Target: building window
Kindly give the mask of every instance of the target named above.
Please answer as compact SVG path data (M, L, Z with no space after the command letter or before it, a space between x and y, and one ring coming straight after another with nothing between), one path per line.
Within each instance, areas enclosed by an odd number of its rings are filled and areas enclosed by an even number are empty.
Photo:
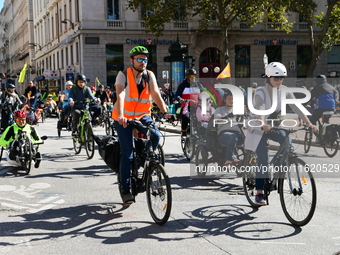
M58 51L57 53L57 67L59 70L60 66L59 53Z
M275 62L282 62L282 46L280 45L267 45L266 48L266 54L268 58L268 63Z
M297 77L307 77L307 73L311 60L312 51L310 45L298 45L297 48Z
M70 57L71 61L70 64L73 65L74 63L74 58L73 53L74 55L73 50L73 45L71 45L70 48Z
M79 44L77 41L76 46L76 63L79 64Z
M112 20L119 20L120 18L120 1L118 0L107 0L107 19Z
M66 60L65 64L66 66L69 65L68 58L68 47L66 47L65 50L65 60Z
M327 53L328 64L340 64L340 45L337 45L335 46L329 51Z
M115 83L116 77L117 76L119 71L123 71L124 69L124 62L123 45L106 45L106 55L107 75L107 84L111 87L113 87Z
M97 44L101 43L99 41L99 37L85 37L85 44Z
M153 14L153 9L150 7L145 5L141 5L141 17L139 17L143 20L145 20L145 18Z
M238 78L250 78L250 46L240 45L235 45L235 77Z
M61 50L61 68L64 68L64 52L65 51Z
M69 18L72 22L72 0L70 0L69 3Z

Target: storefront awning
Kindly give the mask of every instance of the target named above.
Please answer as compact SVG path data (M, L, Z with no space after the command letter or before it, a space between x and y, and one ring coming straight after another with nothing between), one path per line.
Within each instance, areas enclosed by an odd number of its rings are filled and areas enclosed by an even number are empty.
M45 80L45 76L39 76L35 78L34 77L34 81L38 81Z
M26 53L20 57L19 60L22 60L28 56L29 56L29 53Z

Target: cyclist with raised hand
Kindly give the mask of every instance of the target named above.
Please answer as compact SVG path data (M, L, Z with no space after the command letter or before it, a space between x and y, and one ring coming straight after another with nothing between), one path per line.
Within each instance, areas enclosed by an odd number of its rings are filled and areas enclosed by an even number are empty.
M175 99L182 103L181 106L184 107L185 105L185 100L188 99L192 99L196 101L197 102L189 102L189 106L188 110L190 113L190 106L196 106L198 102L198 97L200 92L199 88L203 86L197 82L196 81L196 70L192 68L188 68L185 72L185 78L182 83L178 86L175 96ZM187 135L186 132L188 125L190 121L188 114L185 114L181 113L182 117L181 124L181 128L182 136L184 137Z
M339 94L337 90L331 85L327 83L327 79L325 75L319 75L315 78L316 84L316 85L311 92L311 100L315 99L316 101L317 109L314 109L314 110L311 117L310 118L311 124L316 125L317 120L320 119L325 111L334 111L334 110L339 99Z
M85 106L84 102L86 99L90 99L91 101L95 101L95 98L91 92L89 87L86 86L86 79L85 75L81 74L77 74L75 80L76 85L73 85L69 92L69 103L71 107L71 111L73 119L72 126L72 135L76 135L77 129L78 126L80 121L81 115L81 110L83 110ZM96 114L99 116L100 112Z
M282 131L278 133L270 133L272 122L266 120L271 119L281 119L280 112L281 114L281 90L287 86L282 85L284 78L287 77L287 69L281 62L272 62L266 66L265 72L266 82L265 86L257 88L253 97L253 104L255 109L260 110L267 110L271 108L273 100L273 88L277 88L277 107L272 114L263 116L255 115L251 113L249 117L253 118L252 122L252 126L247 126L248 130L245 142L245 149L253 151L257 154L258 163L258 168L256 171L256 180L255 187L257 191L255 201L259 205L266 205L263 192L264 188L264 184L266 176L266 172L262 167L268 167L269 163L267 143L267 139L270 139L279 143L282 145L285 140L286 134ZM296 105L290 104L291 109L307 124L307 126L312 128L313 132L317 132L317 129ZM295 98L292 92L287 92L286 97L287 99L291 99ZM275 126L279 126L280 123L274 123Z
M7 128L4 132L0 138L0 146L5 147L11 146L9 153L9 159L12 160L19 161L18 156L18 151L16 147L19 145L13 144L11 143L17 138L19 130L25 131L31 139L33 143L41 143L42 141L34 127L26 123L26 118L27 116L25 110L21 110L14 113L15 123L8 127ZM41 161L41 157L40 152L36 152L35 159L35 168L39 167Z
M135 200L130 190L130 173L131 163L133 156L133 138L132 129L127 122L130 119L136 119L140 121L145 125L152 122L151 114L152 100L156 103L163 113L166 118L172 117L167 112L167 107L160 95L156 79L154 73L146 69L149 53L146 47L140 46L136 46L130 50L130 59L131 67L126 69L126 71L118 73L115 85L117 97L117 101L112 112L112 117L115 121L115 127L117 132L121 150L120 169L120 186L123 203L123 205L130 205ZM156 126L151 131L151 142L153 149L157 148L161 135ZM147 129L138 126L138 132L146 134Z
M15 85L11 84L7 84L7 90L3 92L1 102L1 129L4 130L8 127L9 117L10 114L13 113L18 110L22 107L22 103L18 96L15 92Z

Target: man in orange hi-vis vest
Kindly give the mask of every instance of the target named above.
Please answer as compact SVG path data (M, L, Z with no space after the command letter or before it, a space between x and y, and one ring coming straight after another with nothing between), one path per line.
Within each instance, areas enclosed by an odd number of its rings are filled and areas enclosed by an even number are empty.
M131 162L133 155L133 138L132 129L127 122L128 119L139 119L145 126L147 122L152 122L151 113L152 100L156 103L166 118L172 117L167 112L168 108L160 94L155 76L153 72L146 70L149 53L145 47L141 46L135 46L130 52L130 59L131 67L126 69L124 72L119 72L116 78L115 89L116 87L117 100L112 112L112 117L115 121L115 126L118 136L121 150L120 169L120 186L123 203L126 207L134 202L134 198L130 190L130 172ZM161 136L156 126L151 131L151 143L154 149L156 149ZM146 134L146 129L138 127L139 132Z

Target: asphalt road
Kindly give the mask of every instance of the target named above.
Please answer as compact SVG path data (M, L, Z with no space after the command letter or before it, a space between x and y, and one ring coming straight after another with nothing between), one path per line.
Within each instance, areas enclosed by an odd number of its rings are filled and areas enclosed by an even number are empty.
M48 119L47 122L38 126L38 133L49 137L40 148L43 155L43 161L38 169L32 168L30 176L14 169L3 159L0 165L0 254L7 254L134 254L296 254L335 254L340 251L340 182L339 173L318 173L316 180L318 195L317 207L313 218L309 224L301 228L293 227L285 217L280 206L279 196L275 192L271 194L270 205L257 210L250 207L243 194L241 179L231 172L220 175L208 174L206 178L196 178L188 161L184 159L180 146L179 134L167 133L164 147L166 158L165 168L171 180L173 195L173 207L169 221L163 226L156 225L149 214L144 193L137 195L136 203L127 208L122 207L116 181L116 176L105 164L96 151L94 159L88 160L84 148L78 156L74 154L69 132L63 130L61 139L57 137L56 119ZM295 144L296 150L303 159L310 164L326 164L329 168L339 166L339 154L332 158L328 158L321 148L313 147L307 156L302 153L302 145ZM103 128L95 128L95 134L104 134Z

